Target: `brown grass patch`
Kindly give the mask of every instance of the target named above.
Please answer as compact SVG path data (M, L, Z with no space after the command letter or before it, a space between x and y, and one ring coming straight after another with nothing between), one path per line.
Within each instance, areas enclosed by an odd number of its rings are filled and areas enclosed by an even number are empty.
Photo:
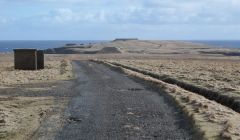
M1 62L0 65L0 85L4 85L21 84L36 83L50 81L62 80L66 80L72 77L72 67L71 62L66 60L61 60L63 61L46 61L45 69L41 70L33 71L15 70L13 64L14 66L13 62Z

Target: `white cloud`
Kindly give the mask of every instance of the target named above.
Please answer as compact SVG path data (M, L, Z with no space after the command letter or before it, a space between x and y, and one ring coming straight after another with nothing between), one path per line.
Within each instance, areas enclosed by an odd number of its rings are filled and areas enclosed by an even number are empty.
M163 24L216 24L220 25L227 24L240 24L240 0L180 0L182 1L176 0L123 0L119 1L107 0L63 0L22 0L24 1L16 0L12 0L11 3L15 2L28 3L39 3L50 4L51 9L57 9L52 11L48 14L45 13L41 15L32 15L33 19L39 18L39 20L56 23L69 23L74 22L101 23L128 24L146 24L150 25ZM0 0L2 2L9 3L5 0ZM58 8L60 7L67 7L65 8Z
M65 8L62 8L51 11L49 14L46 15L43 15L39 16L41 21L46 22L55 23L59 23L63 24L68 23L89 23L104 22L105 20L105 13L104 11L96 12L77 12L70 9Z
M117 18L125 23L130 22L130 23L149 24L240 24L240 19L237 17L240 13L240 5L237 6L236 4L240 3L239 1L233 0L203 0L199 1L191 0L184 0L180 1L174 0L142 0L142 5L134 9L125 9L121 15L120 13L121 17L125 15L125 18ZM120 11L114 14L116 17L119 16Z

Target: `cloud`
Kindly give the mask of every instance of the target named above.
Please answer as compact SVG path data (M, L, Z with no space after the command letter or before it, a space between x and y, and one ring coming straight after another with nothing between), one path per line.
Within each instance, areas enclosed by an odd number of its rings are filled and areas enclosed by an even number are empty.
M62 9L57 9L52 11L47 15L42 16L42 21L54 23L87 23L104 22L105 20L105 15L104 11L96 12L77 12L70 9L64 8L60 8Z
M57 8L59 9L55 9L43 14L39 14L31 16L24 17L18 18L12 21L19 26L26 26L30 25L37 26L51 26L60 25L60 26L64 25L68 25L73 26L85 24L97 24L101 23L101 24L106 22L106 15L104 10L99 11L95 12L91 11L92 12L83 11L85 12L80 11L76 11L68 8Z
M121 16L125 16L125 18L117 18L125 23L128 22L138 24L214 24L218 25L225 24L239 24L240 22L238 15L240 12L240 6L235 5L240 2L233 0L204 0L200 1L186 0L179 1L173 0L163 0L161 1L157 0L153 0L149 1L145 0L146 1L142 1L142 5L131 10L127 9L123 12ZM114 15L117 17L119 12Z
M43 7L42 14L36 14L32 13L32 16L24 17L23 20L27 18L32 21L56 23L62 24L65 23L97 23L120 24L140 24L153 25L176 24L192 24L197 25L201 24L222 25L234 24L236 25L240 24L240 19L238 18L240 13L240 0L199 0L201 1L192 0L123 0L119 1L107 0L102 1L98 0L91 0L91 2L88 0L22 0L24 1L17 0L13 0L10 2L5 1L7 0L0 0L0 2L10 3L18 2L25 3L26 7L30 5L29 3L39 7L39 4L45 4ZM48 13L44 8L47 4L50 9L47 9ZM65 8L58 8L63 7Z

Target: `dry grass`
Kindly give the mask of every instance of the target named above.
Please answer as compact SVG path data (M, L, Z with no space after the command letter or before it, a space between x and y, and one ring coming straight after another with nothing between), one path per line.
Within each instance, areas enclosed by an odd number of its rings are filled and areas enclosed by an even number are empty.
M61 125L62 121L60 115L60 113L53 113L56 108L63 110L67 104L68 100L65 98L61 98L61 102L56 103L56 102L55 98L50 96L48 97L18 97L0 96L0 139L3 140L23 140L30 139L33 134L39 127L41 123L45 118L49 118L50 117L55 119L58 123L57 125ZM51 129L52 130L47 130L50 132L55 131ZM54 127L60 127L58 126L54 125L56 126Z
M174 78L188 83L193 84L206 88L230 95L236 97L240 97L240 63L237 61L230 61L226 60L222 61L218 60L187 60L165 59L161 59L159 60L112 60L109 62L116 62L125 65L156 73L162 75L166 75Z
M13 66L13 62L1 62L0 65L0 85L5 85L20 84L37 83L41 82L50 81L63 80L68 79L72 77L72 67L70 61L64 60L60 61L47 61L46 64L45 69L36 71L31 71L15 70Z
M46 112L50 111L53 106L54 100L53 98L37 97L38 98L28 97L17 97L13 98L9 97L0 97L0 104L1 102L0 109L0 139L4 139L8 140L13 139L23 140L28 138L38 127L40 123L41 118L43 118L46 113Z
M0 139L9 140L22 140L29 139L33 133L37 130L42 120L46 117L52 112L54 108L59 108L63 109L66 105L67 101L68 100L62 99L61 104L55 102L55 98L50 96L43 97L11 97L11 94L7 95L0 95ZM47 82L53 82L59 80L64 80L68 79L72 77L72 66L70 62L66 60L58 61L47 61L46 65L44 70L32 71L15 70L12 62L0 62L0 89L3 89L11 91L11 87L17 86L14 84L29 84ZM26 91L31 92L41 91L48 92L52 90L51 87L46 87L42 88L25 88ZM60 118L59 113L52 115L55 117ZM20 90L20 96L22 92L26 92Z

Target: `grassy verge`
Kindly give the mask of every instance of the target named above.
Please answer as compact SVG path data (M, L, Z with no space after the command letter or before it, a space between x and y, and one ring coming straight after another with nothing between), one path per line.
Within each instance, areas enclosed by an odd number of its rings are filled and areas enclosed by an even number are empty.
M146 70L137 67L129 66L125 65L127 64L121 64L121 62L112 62L110 61L111 64L132 70L143 74L147 75L165 82L171 84L176 85L184 89L201 95L211 100L215 100L215 101L224 105L238 112L240 112L240 98L233 96L230 94L226 94L219 91L216 91L212 89L205 88L201 86L195 84L191 84L187 82L177 79L179 78L174 78L168 75L161 74Z

